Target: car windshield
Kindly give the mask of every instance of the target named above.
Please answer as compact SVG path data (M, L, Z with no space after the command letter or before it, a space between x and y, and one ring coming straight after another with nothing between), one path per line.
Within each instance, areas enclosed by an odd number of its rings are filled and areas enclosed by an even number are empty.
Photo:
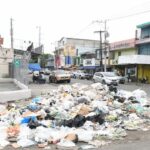
M105 76L108 77L115 77L116 76L114 72L106 72L102 74Z
M63 70L58 70L54 72L57 74L63 74L67 73Z

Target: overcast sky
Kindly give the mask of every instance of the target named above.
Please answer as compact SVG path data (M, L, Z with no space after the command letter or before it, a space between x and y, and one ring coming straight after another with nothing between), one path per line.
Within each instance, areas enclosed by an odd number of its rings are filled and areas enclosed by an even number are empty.
M70 37L90 39L98 39L99 35L94 33L94 31L99 30L103 30L103 25L96 23L91 23L95 20L99 20L112 19L107 22L107 29L110 34L109 41L112 42L126 39L133 38L135 34L136 25L146 22L150 22L150 12L146 13L142 13L134 16L120 19L113 19L115 18L121 17L145 11L150 10L150 0L0 0L0 34L4 39L4 47L10 47L10 18L13 18L14 35L15 45L23 46L21 41L24 40L29 41L33 41L34 43L38 43L38 30L37 26L41 26L41 41L45 46L45 52L49 53L53 51L55 43L63 37Z

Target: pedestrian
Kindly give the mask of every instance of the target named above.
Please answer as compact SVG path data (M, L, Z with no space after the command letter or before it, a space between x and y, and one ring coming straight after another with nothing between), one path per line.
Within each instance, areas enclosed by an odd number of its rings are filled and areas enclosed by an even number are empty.
M46 79L43 72L40 72L39 79L39 83L45 83L46 81Z
M39 71L34 71L33 74L33 78L32 76L33 83L37 83L39 78Z
M128 73L128 84L130 80L130 73Z

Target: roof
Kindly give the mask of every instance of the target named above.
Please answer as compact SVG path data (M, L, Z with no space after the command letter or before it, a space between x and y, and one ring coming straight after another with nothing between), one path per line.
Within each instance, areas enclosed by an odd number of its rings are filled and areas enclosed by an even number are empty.
M58 41L62 41L63 39L67 39L78 40L82 40L95 41L99 42L99 40L89 39L77 38L64 37L63 37Z
M148 22L138 25L137 24L137 28L144 28L150 26L150 22Z

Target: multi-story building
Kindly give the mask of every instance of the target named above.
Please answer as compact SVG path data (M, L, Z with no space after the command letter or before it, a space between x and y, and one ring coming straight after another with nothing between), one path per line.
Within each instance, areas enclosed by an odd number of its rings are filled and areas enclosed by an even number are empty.
M137 25L136 44L138 51L138 55L139 57L136 62L138 65L139 63L138 68L138 78L147 78L150 83L150 22L148 22L143 24Z
M83 66L83 60L81 59L81 55L86 52L95 52L96 49L99 49L99 41L95 40L82 39L72 38L67 38L63 37L58 43L57 47L55 49L55 62L56 68L67 67L75 65L78 66Z
M50 69L51 70L55 69L54 68L54 56L49 54L49 56L47 60L46 59L46 63L45 67Z
M123 72L124 75L130 74L133 80L135 79L137 81L142 80L140 79L146 78L150 83L150 22L142 24L138 25L137 24L136 37L137 38L117 42L113 43L111 43L111 48L110 50L112 59L111 61L111 65L115 67L114 68L119 70Z
M137 75L137 65L133 62L132 62L131 58L132 56L134 60L134 56L138 55L137 54L137 50L135 44L135 39L133 39L135 38L131 39L115 42L110 44L110 56L111 60L110 61L110 65L114 67L113 68L119 71L124 75L126 75L130 72L131 75L133 79L136 79Z
M8 48L4 48L0 47L0 77L9 77L10 75L11 70L10 69L12 68L10 67L13 61L14 55L14 51L13 50Z

